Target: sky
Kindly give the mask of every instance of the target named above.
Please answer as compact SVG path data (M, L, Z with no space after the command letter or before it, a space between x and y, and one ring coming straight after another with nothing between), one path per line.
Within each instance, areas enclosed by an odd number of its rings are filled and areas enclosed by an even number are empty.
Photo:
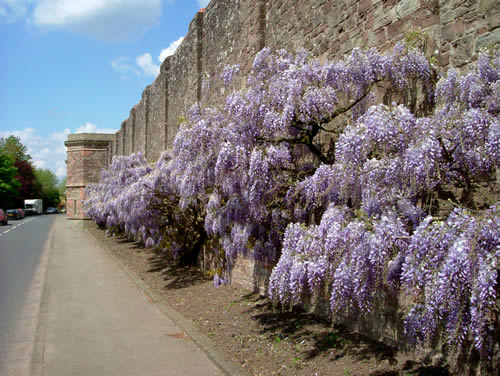
M0 0L0 137L17 136L28 149L36 168L50 168L60 179L66 175L66 150L63 144L69 134L86 132L115 133L128 116L131 108L140 101L144 88L155 80L162 61L174 52L188 31L189 24L199 9L208 5L210 0Z

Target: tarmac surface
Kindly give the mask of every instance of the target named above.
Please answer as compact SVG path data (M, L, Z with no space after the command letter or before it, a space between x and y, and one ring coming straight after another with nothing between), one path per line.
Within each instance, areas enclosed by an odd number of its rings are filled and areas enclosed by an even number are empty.
M28 324L15 331L24 338L24 346L12 354L11 368L5 375L81 376L118 375L240 375L240 370L225 359L225 355L216 350L208 339L194 329L190 323L166 305L158 302L141 282L136 280L85 230L80 221L69 221L61 214L55 221L50 231L46 247L34 280L35 294L30 299L31 308L37 297L41 297L39 310L30 308ZM28 340L31 336L33 340L31 347Z
M9 222L9 226L2 226L0 233L0 376L20 375L30 375L30 364L33 352L34 338L40 310L40 304L46 272L48 248L50 244L51 229L55 218L54 216L37 216Z

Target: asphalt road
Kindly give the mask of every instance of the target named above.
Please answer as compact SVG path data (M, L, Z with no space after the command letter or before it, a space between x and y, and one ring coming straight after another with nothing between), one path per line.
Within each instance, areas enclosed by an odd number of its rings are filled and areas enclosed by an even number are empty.
M41 215L39 216L27 217L21 220L9 220L8 226L0 226L0 345L6 345L12 342L12 336L32 282L34 274L39 263L48 234L56 215Z

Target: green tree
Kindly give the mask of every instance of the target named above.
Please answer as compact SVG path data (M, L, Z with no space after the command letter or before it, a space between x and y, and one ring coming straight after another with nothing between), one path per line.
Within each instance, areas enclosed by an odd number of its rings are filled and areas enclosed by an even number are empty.
M14 162L17 160L24 161L30 163L32 158L27 152L27 147L21 143L20 138L12 135L6 138L0 138L0 154L5 154L9 156Z
M48 207L58 207L59 205L60 200L59 193L57 189L51 189L48 191L43 193L42 198L43 200L44 210Z
M5 138L0 138L0 153L9 157L13 162L14 166L17 170L14 178L20 183L17 194L12 201L12 199L8 199L8 206L19 207L23 207L25 199L40 197L41 193L41 188L35 179L31 157L27 151L27 147L21 143L20 138L12 135Z
M58 179L57 177L51 170L47 169L35 169L34 171L36 179L40 183L42 190L42 192L45 192L51 189L55 189L57 190L58 183Z
M8 208L12 205L14 200L18 194L18 190L21 185L15 177L17 170L12 159L8 155L4 154L0 154L0 206L3 208Z
M59 181L57 188L61 197L65 197L66 193L66 183L67 179L68 178L64 177Z
M48 169L35 169L34 173L37 180L41 187L41 197L43 201L44 210L48 207L57 207L60 201L58 186L58 178L53 172Z

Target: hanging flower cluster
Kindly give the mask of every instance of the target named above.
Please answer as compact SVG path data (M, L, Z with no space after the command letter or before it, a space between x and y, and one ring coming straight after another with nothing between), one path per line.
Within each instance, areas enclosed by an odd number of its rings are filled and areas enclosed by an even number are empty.
M207 239L216 240L223 251L223 274L216 273L215 284L226 283L238 254L276 263L269 282L269 295L288 307L300 303L306 292L314 293L325 288L330 292L330 307L333 315L357 309L361 314L371 311L375 302L387 288L410 297L405 320L406 334L415 344L440 334L458 348L469 335L482 354L487 354L493 343L492 312L496 297L500 256L499 203L487 184L500 162L500 83L500 53L480 55L477 63L464 76L452 69L435 84L436 75L422 53L399 44L388 54L356 49L340 62L322 64L303 51L296 54L264 48L256 57L244 89L230 92L223 108L205 108L197 103L190 109L176 137L171 156L164 155L153 168L139 155L115 158L109 171L104 172L100 183L88 188L86 213L98 223L117 227L144 240L146 246L162 247L178 254L188 249L172 239L193 245ZM418 85L435 108L430 115L418 116L401 103L375 104L373 92L380 84L400 92ZM186 218L203 229L196 238L179 237L177 224ZM219 77L230 86L239 70L237 66L228 67ZM457 209L446 211L439 205L444 191ZM335 147L325 151L325 137Z

